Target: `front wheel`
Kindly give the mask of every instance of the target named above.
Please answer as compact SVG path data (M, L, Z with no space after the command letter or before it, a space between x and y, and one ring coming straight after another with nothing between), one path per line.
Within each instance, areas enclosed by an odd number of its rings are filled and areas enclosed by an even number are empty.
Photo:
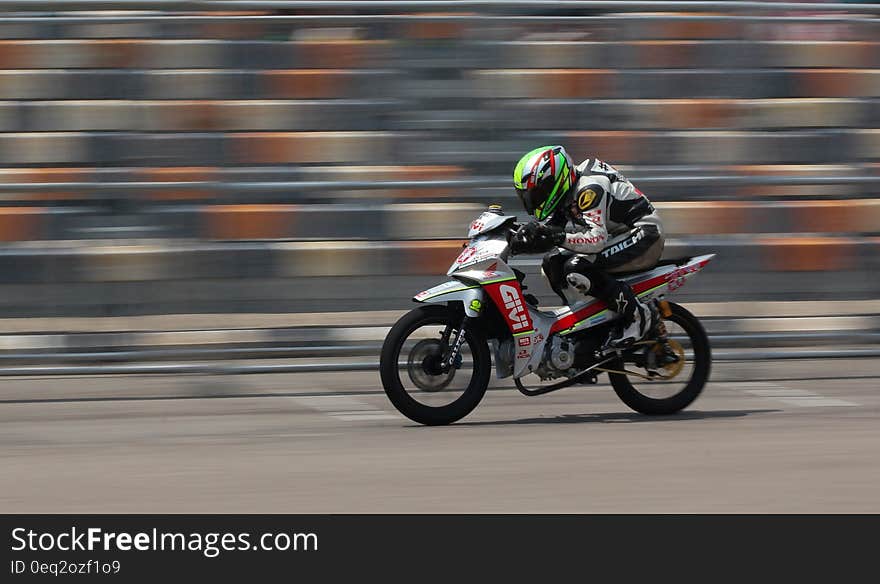
M711 361L711 352L708 338L699 320L682 306L670 302L671 315L663 318L669 340L669 345L679 357L678 361L657 369L662 374L650 380L636 376L617 373L609 373L610 380L616 394L627 406L640 413L650 415L664 415L676 413L691 404L701 393L709 377ZM633 363L624 363L618 360L610 369L619 370L624 367L631 370ZM659 343L646 345L646 350L659 352L661 348Z
M391 329L383 345L380 361L380 375L387 396L399 412L415 422L427 425L443 425L453 423L470 413L480 402L488 386L491 370L491 362L488 344L484 334L478 327L466 327L464 340L458 357L451 368L443 369L442 363L455 339L462 321L462 315L448 306L438 305L423 305L404 315Z

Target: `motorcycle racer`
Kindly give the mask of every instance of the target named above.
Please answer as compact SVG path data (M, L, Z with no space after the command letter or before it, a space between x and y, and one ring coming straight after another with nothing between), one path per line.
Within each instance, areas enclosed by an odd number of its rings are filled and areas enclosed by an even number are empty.
M535 218L518 232L511 244L513 253L538 253L550 251L543 257L542 270L552 289L567 303L563 289L572 285L579 293L599 298L622 317L606 341L605 347L621 348L643 339L658 319L654 305L642 303L627 284L616 279L613 274L654 268L663 252L664 240L660 218L648 198L614 167L596 158L588 158L576 166L563 146L552 145L537 148L525 154L516 165L513 175L515 191L526 211Z

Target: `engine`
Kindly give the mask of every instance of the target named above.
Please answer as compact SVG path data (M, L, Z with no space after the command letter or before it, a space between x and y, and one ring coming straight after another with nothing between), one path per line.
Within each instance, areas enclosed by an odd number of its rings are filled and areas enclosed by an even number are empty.
M535 372L544 380L553 379L561 377L570 377L594 362L595 351L599 349L600 335L581 334L574 338L554 336L545 348L544 358L542 364Z
M544 380L548 380L572 376L595 362L595 353L599 350L601 340L605 336L594 334L580 334L573 337L563 337L556 335L545 345L542 363L533 371ZM492 340L495 349L497 377L502 378L513 374L514 364L514 346L513 339L509 337L502 341Z
M552 338L551 342L546 345L544 356L541 365L535 372L544 380L557 378L565 375L574 366L575 358L575 343L570 340L561 337L557 335Z
M574 343L555 335L553 338L549 348L548 361L551 366L558 371L563 372L572 367L574 363Z

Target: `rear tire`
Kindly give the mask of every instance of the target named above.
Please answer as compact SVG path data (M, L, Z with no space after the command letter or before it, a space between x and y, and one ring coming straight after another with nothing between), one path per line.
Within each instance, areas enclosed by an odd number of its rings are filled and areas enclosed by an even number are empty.
M383 345L380 361L380 376L387 396L397 410L412 421L426 425L445 425L455 422L470 413L479 403L483 397L488 386L491 372L491 361L489 348L484 332L477 327L467 328L465 332L465 341L469 346L474 362L474 371L468 386L456 400L444 406L434 407L420 403L411 397L404 387L400 377L401 370L398 365L403 344L412 332L424 325L442 323L447 323L457 327L460 323L458 313L445 305L424 305L416 308L405 315L392 327Z
M668 398L658 399L647 396L639 392L631 382L629 376L623 374L609 373L610 380L615 392L622 401L633 410L646 415L668 415L678 412L691 404L701 393L709 377L711 362L711 352L708 338L703 327L697 318L682 306L669 302L672 315L665 319L676 323L686 332L692 343L694 370L690 380L680 392ZM616 369L622 368L623 364L617 361L611 366Z

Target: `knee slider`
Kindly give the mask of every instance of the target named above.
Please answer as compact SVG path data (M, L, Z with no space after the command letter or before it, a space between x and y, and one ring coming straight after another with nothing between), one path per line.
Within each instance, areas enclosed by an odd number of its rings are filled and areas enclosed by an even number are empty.
M569 273L566 277L566 282L583 294L587 294L591 291L592 284L589 278L582 274L574 272L575 273Z

